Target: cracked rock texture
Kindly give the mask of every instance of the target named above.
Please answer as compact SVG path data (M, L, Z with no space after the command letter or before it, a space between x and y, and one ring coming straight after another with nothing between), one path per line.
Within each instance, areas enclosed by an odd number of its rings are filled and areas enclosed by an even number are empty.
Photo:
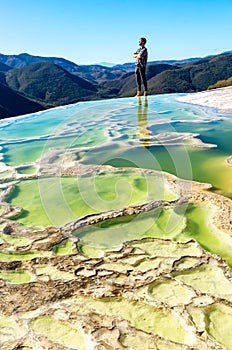
M232 279L231 270L223 259L205 250L194 240L179 242L163 238L145 238L124 242L118 250L106 251L99 257L91 258L83 254L79 238L72 235L73 231L108 219L123 216L129 216L159 207L169 207L182 205L186 203L207 203L217 208L212 219L216 227L231 236L231 201L221 196L205 191L206 185L182 181L181 185L182 191L180 196L174 201L153 201L140 205L87 216L61 227L29 228L8 219L9 212L16 210L3 201L10 188L6 187L2 195L2 204L6 211L2 212L0 258L0 307L0 347L4 350L73 349L81 350L152 349L200 349L232 349ZM177 183L176 177L169 177L170 186L176 191Z

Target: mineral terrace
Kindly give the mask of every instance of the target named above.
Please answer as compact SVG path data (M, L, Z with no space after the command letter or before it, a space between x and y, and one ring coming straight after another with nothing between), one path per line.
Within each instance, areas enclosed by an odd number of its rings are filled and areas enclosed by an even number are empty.
M1 294L0 335L1 350L21 350L58 349L96 350L187 349L232 349L232 272L224 259L205 250L194 240L182 242L159 238L147 238L124 242L120 248L114 251L106 251L93 258L86 255L82 248L79 238L73 235L74 230L113 218L135 215L161 207L180 208L191 203L204 203L216 208L212 222L223 234L231 235L232 211L231 200L207 191L208 185L180 180L174 176L163 173L173 191L178 194L177 199L168 201L152 201L143 204L87 216L59 227L32 228L23 226L9 218L21 211L4 201L13 186L11 182L18 177L14 174L2 186L1 205L3 209L1 214L0 285ZM77 163L61 168L59 176L77 175L105 170L112 171L125 171L129 169L98 166L94 167L87 167ZM53 175L58 170L49 168L49 175ZM40 176L48 175L44 170Z

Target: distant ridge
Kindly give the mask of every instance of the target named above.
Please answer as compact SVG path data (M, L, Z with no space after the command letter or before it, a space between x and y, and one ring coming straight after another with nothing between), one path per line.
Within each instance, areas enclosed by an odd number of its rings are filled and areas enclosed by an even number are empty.
M190 62L192 62L197 61L201 59L200 57L196 57L194 58L185 59L175 60L164 60L150 61L149 60L148 65L161 64L175 65L184 64ZM128 62L130 63L118 64L112 67L117 68L119 68L129 70L134 70L135 64L136 63L134 63Z
M4 55L0 54L0 82L1 86L0 95L0 118L28 113L45 108L64 105L81 101L113 98L134 96L136 92L136 83L134 73L135 67L135 63L127 63L110 67L98 65L78 65L63 58L34 56L28 54L12 55ZM189 92L202 91L215 84L220 80L226 80L232 77L232 54L228 52L218 55L214 55L202 58L193 58L182 60L173 60L149 62L147 70L148 88L149 94L155 94Z
M35 63L44 62L50 62L56 64L69 71L71 70L74 72L78 69L78 65L74 63L63 58L55 57L49 57L37 56L31 55L27 53L21 53L23 54L13 55L6 55L0 54L0 62L5 64L13 68L22 68Z
M27 53L23 53L16 55L5 55L0 53L0 62L5 64L13 68L22 68L31 64L41 62L50 62L60 66L66 70L72 73L79 73L83 69L89 67L93 67L100 66L110 68L130 69L134 69L134 62L130 62L122 64L118 64L107 62L103 62L95 64L80 65L66 59L58 57L53 57L37 56L31 55ZM177 60L165 60L149 61L148 64L183 64L189 62L195 61L201 59L199 56L194 58L183 59Z
M205 90L211 85L215 84L219 80L224 80L230 78L232 75L232 54L222 54L220 55L212 56L198 60L190 61L184 64L174 64L176 65L160 64L148 65L147 72L149 93L152 94L177 93L184 92L195 92ZM132 96L136 94L136 84L134 74L134 72L131 72L114 81L104 81L101 92L107 91L109 97L113 97L122 96L120 97Z
M20 69L12 69L5 74L7 84L10 88L30 97L50 107L70 103L77 102L86 98L90 99L93 94L97 92L97 85L72 74L60 67L52 63L46 62L38 62L40 63L35 63Z
M104 79L113 79L118 78L121 74L125 72L123 69L117 70L119 69L113 69L110 67L104 67L99 64L97 65L79 65L63 58L51 57L36 56L30 55L26 53L24 53L17 55L6 55L0 54L0 62L12 68L23 68L32 64L36 63L47 62L52 63L61 67L70 73L77 75L82 78L94 81L102 81L102 75Z

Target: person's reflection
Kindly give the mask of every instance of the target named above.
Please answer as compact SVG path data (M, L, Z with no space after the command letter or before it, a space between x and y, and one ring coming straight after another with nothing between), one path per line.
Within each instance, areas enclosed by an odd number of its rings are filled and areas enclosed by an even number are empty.
M138 109L137 113L138 117L138 130L139 128L137 135L140 141L142 141L144 147L149 147L150 132L147 119L148 101L147 97L145 97L144 102L144 106L142 106L142 100L140 96L138 96Z

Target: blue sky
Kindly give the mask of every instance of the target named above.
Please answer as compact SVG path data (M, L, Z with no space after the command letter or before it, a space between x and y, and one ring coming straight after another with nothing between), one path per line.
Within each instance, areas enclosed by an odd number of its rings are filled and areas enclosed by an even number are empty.
M132 54L138 47L138 39L144 35L148 40L147 45L150 61L164 59L177 59L193 57L202 57L223 52L232 49L232 22L231 18L232 10L232 0L226 0L133 0L120 0L116 1L106 0L13 0L0 0L1 17L0 26L0 53L7 54L15 54L26 52L34 55L64 57L78 64L88 64L102 62L124 63L133 61Z

